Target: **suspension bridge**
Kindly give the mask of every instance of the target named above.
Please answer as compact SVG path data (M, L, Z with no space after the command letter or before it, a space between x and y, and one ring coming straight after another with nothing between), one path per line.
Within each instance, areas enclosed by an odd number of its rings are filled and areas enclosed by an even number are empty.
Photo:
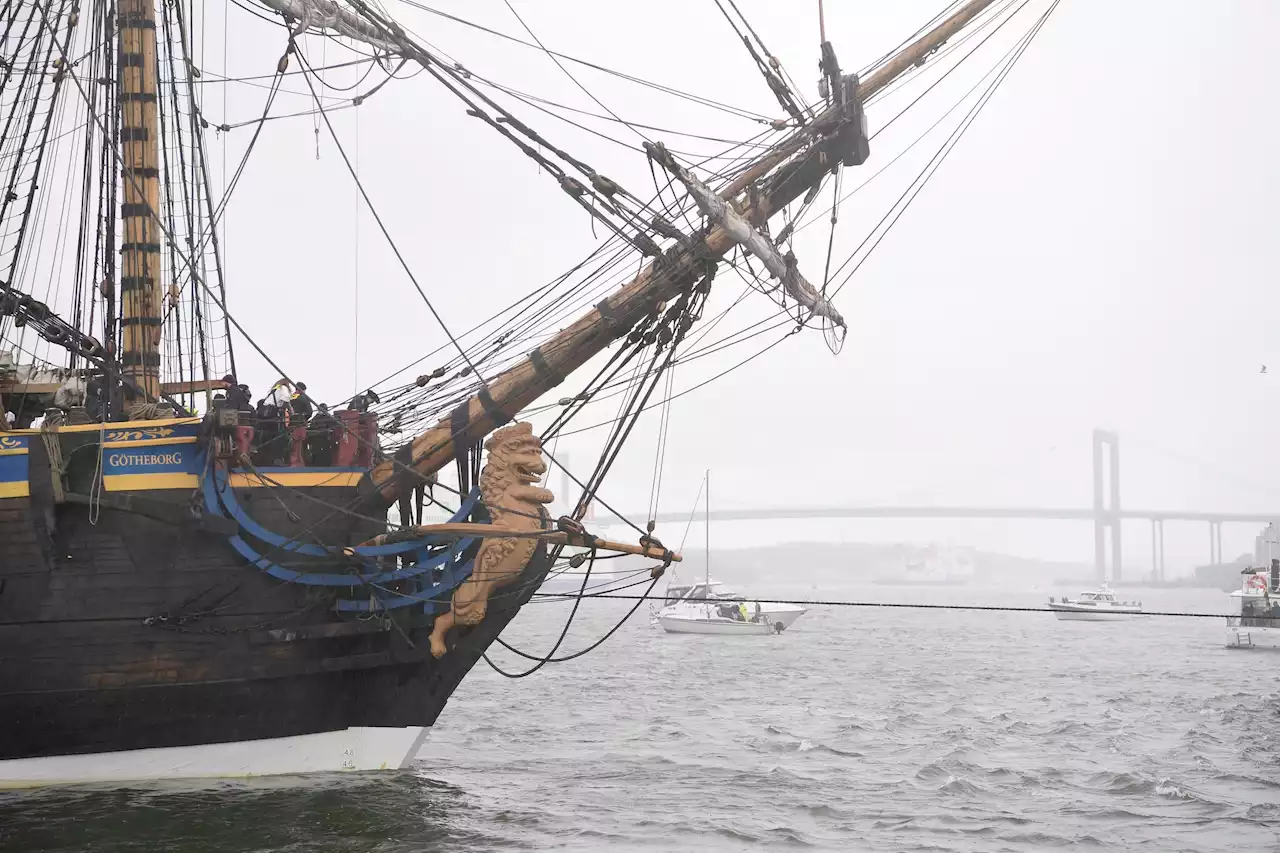
M1123 561L1122 522L1129 520L1144 520L1150 523L1152 544L1152 573L1157 580L1165 580L1164 526L1166 522L1203 523L1207 525L1210 563L1224 563L1222 548L1222 525L1230 523L1265 524L1280 523L1280 511L1268 513L1212 512L1193 510L1157 510L1124 508L1121 501L1119 440L1116 433L1096 429L1093 433L1093 505L1089 507L1009 507L881 505L748 508L713 510L708 516L713 521L787 520L794 519L958 519L1055 520L1093 523L1095 539L1095 571L1099 580L1109 577L1115 581L1121 580ZM681 522L689 519L689 512L657 513L656 522ZM621 522L602 508L594 520L594 526L607 526ZM563 494L572 494L566 474ZM647 513L627 514L629 518L645 518Z

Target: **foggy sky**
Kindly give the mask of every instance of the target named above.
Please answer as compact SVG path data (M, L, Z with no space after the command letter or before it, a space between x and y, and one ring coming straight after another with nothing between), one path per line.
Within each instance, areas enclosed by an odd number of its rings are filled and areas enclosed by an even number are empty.
M834 358L814 330L674 404L661 501L666 512L689 509L705 468L712 469L715 507L853 504L1089 505L1091 429L1120 432L1124 504L1132 508L1280 511L1272 424L1280 379L1272 202L1280 189L1274 157L1277 125L1267 59L1280 8L1263 0L1215 3L1076 0L1062 5L944 165L836 301L850 325L846 347ZM223 228L231 310L255 338L319 399L339 399L439 345L444 338L366 212L359 215L355 189L325 128L307 117L268 123ZM457 331L551 279L598 245L586 216L548 177L425 75L392 83L364 105L332 116L374 203L445 322ZM548 47L775 117L781 111L711 0L618 3L518 0L516 8ZM1053 559L1092 559L1092 526L1083 523L816 521L716 526L713 546L809 539L952 541ZM417 36L486 77L582 110L601 111L545 55L390 2L386 7ZM947 4L940 2L859 3L827 0L827 32L847 70L862 67L895 46ZM571 65L589 91L627 120L713 136L746 139L762 127ZM1048 2L1035 0L1016 22L873 143L870 162L845 174L846 191L898 153L977 81ZM737 0L740 7L810 100L817 97L817 3ZM283 32L233 6L225 12L232 37L223 64L222 3L211 2L204 19L202 68L232 76L271 73L284 46ZM842 207L834 257L841 262L895 200L954 126L963 109ZM644 197L653 189L643 156L516 103L512 110L562 146ZM657 412L644 419L601 493L616 507L642 512L651 491ZM206 86L205 114L212 121L242 121L260 114L266 90L240 85ZM502 0L433 0L432 5L527 40ZM676 388L686 388L754 352L764 337L677 369ZM1167 525L1169 560L1208 561L1204 525ZM809 280L821 281L828 227L824 219L799 235L795 250ZM252 129L208 137L216 187L236 164ZM584 475L604 433L566 438L558 449ZM1124 528L1130 571L1149 568L1150 532L1136 522ZM241 375L260 397L276 376L240 342ZM868 110L873 132L928 84L925 80ZM770 313L771 303L756 295L724 322L738 329ZM350 58L335 45L309 36L304 49L313 64ZM717 281L709 316L736 299L743 285L727 274ZM1254 525L1225 528L1225 555L1252 549ZM276 112L309 109L305 83L295 75ZM676 149L709 152L725 146L645 130ZM634 146L640 138L624 126L575 118ZM583 415L583 424L612 418L616 400ZM350 86L362 68L328 72L325 79Z

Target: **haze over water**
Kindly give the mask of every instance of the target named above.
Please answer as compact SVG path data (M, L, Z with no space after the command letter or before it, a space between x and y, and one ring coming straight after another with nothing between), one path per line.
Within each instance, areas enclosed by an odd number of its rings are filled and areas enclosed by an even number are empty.
M1280 831L1280 682L1269 654L1226 650L1220 619L1150 618L1122 623L1062 623L1045 614L816 607L783 636L746 638L667 635L648 624L645 608L597 651L514 682L500 677L481 662L454 696L412 771L374 776L4 793L0 798L0 849L19 851L376 851L386 853L528 849L1022 851L1082 848L1169 851L1273 851ZM1048 593L975 588L920 590L852 585L822 591L827 598L1039 606ZM545 653L569 610L558 603L529 606L503 637L525 651ZM1223 613L1229 608L1226 594L1209 590L1138 591L1148 609ZM628 603L587 601L562 652L580 649L612 625ZM781 597L808 593L799 585L774 584L751 591ZM495 647L500 666L519 671L522 661Z

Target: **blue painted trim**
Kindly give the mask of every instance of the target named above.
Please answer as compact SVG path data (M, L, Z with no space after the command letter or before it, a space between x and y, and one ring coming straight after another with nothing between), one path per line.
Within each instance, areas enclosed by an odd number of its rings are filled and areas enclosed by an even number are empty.
M300 542L270 531L263 527L241 507L232 488L228 487L226 472L213 470L204 479L204 493L206 508L216 512L221 508L226 513L217 513L235 520L248 535L281 550L306 556L321 557L340 556L344 550ZM371 558L400 555L442 542L439 537L427 537L389 545L357 547L352 549L357 556ZM449 521L453 523L465 521L471 514L479 500L479 491L475 488ZM463 540L468 546L472 539Z
M461 540L446 552L421 561L412 566L371 574L349 573L328 573L300 571L283 567L263 556L239 535L228 537L233 548L252 564L278 580L310 586L339 587L353 588L367 584L396 582L414 578L443 565L456 563L456 557L464 551L471 540Z
M407 595L373 590L373 598L339 599L333 605L338 612L372 612L421 605L425 613L438 613L448 605L442 600L429 600L447 593L472 574L472 561L459 562L459 557L475 542L473 538L454 540L443 553L430 553L429 546L444 544L447 540L430 536L391 545L353 548L354 553L360 558L395 557L413 554L413 565L371 574L310 572L287 568L263 556L240 534L227 538L232 547L252 565L280 581L311 586L356 588L371 584L413 581L415 592ZM227 473L206 467L207 461L201 458L201 469L206 471L203 486L206 509L236 521L245 533L283 551L311 557L341 557L346 549L301 543L268 530L251 517L238 502L233 488L229 488ZM467 520L479 501L479 491L475 488L451 519L455 522ZM422 575L443 568L443 577L425 584ZM331 472L358 469L286 469Z
M473 563L469 560L465 563L454 563L452 570L446 568L444 577L427 585L419 584L417 589L410 595L399 595L375 590L374 601L368 598L358 599L342 599L335 602L334 609L339 612L373 612L383 610L390 610L422 605L424 613L437 614L447 609L448 604L444 596L455 588L471 574Z

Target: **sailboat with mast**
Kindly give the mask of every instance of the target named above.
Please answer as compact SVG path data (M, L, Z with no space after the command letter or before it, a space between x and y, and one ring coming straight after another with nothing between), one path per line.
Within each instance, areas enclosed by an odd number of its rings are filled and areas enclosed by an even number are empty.
M704 512L705 552L704 574L701 582L681 583L672 578L668 583L665 604L651 617L668 633L735 635L760 635L781 633L806 612L806 608L792 603L752 601L728 589L710 577L711 552L710 525L710 470L705 475L703 484L705 496Z
M981 0L952 6L862 75L845 73L823 34L819 101L807 102L757 36L744 40L785 115L708 168L654 139L635 155L666 183L648 200L561 146L481 75L440 53L372 0L230 0L231 12L280 46L257 77L218 79L198 64L205 9L189 0L56 0L4 5L0 18L0 562L0 787L130 779L393 769L411 762L454 691L557 565L591 566L598 555L627 554L648 560L652 585L678 559L648 524L629 542L609 542L584 529L585 514L661 381L690 347L720 269L736 259L790 329L818 328L838 344L846 324L824 289L808 282L788 246L798 218L843 169L861 166L871 154L863 106L937 56L962 32L1004 27L1026 4ZM368 390L323 408L228 308L228 293L269 283L228 272L220 236L226 205L274 118L284 82L315 100L305 119L329 130L366 207L436 321L441 346ZM425 83L455 98L466 113L535 165L554 193L610 236L566 274L456 336L445 324L392 238L333 129L331 113ZM605 398L623 402L573 510L556 519L547 512L547 442ZM209 135L233 129L208 118L207 86L237 82L266 94L240 165L224 169L221 193L212 179ZM236 358L246 345L292 390L291 400L253 406ZM365 75L336 107L316 44L342 46ZM427 524L429 506L447 506L449 520ZM555 650L534 656L534 668L557 660ZM786 211L786 224L774 235L768 223ZM476 296L477 319L493 309ZM273 201L287 218L290 200Z

